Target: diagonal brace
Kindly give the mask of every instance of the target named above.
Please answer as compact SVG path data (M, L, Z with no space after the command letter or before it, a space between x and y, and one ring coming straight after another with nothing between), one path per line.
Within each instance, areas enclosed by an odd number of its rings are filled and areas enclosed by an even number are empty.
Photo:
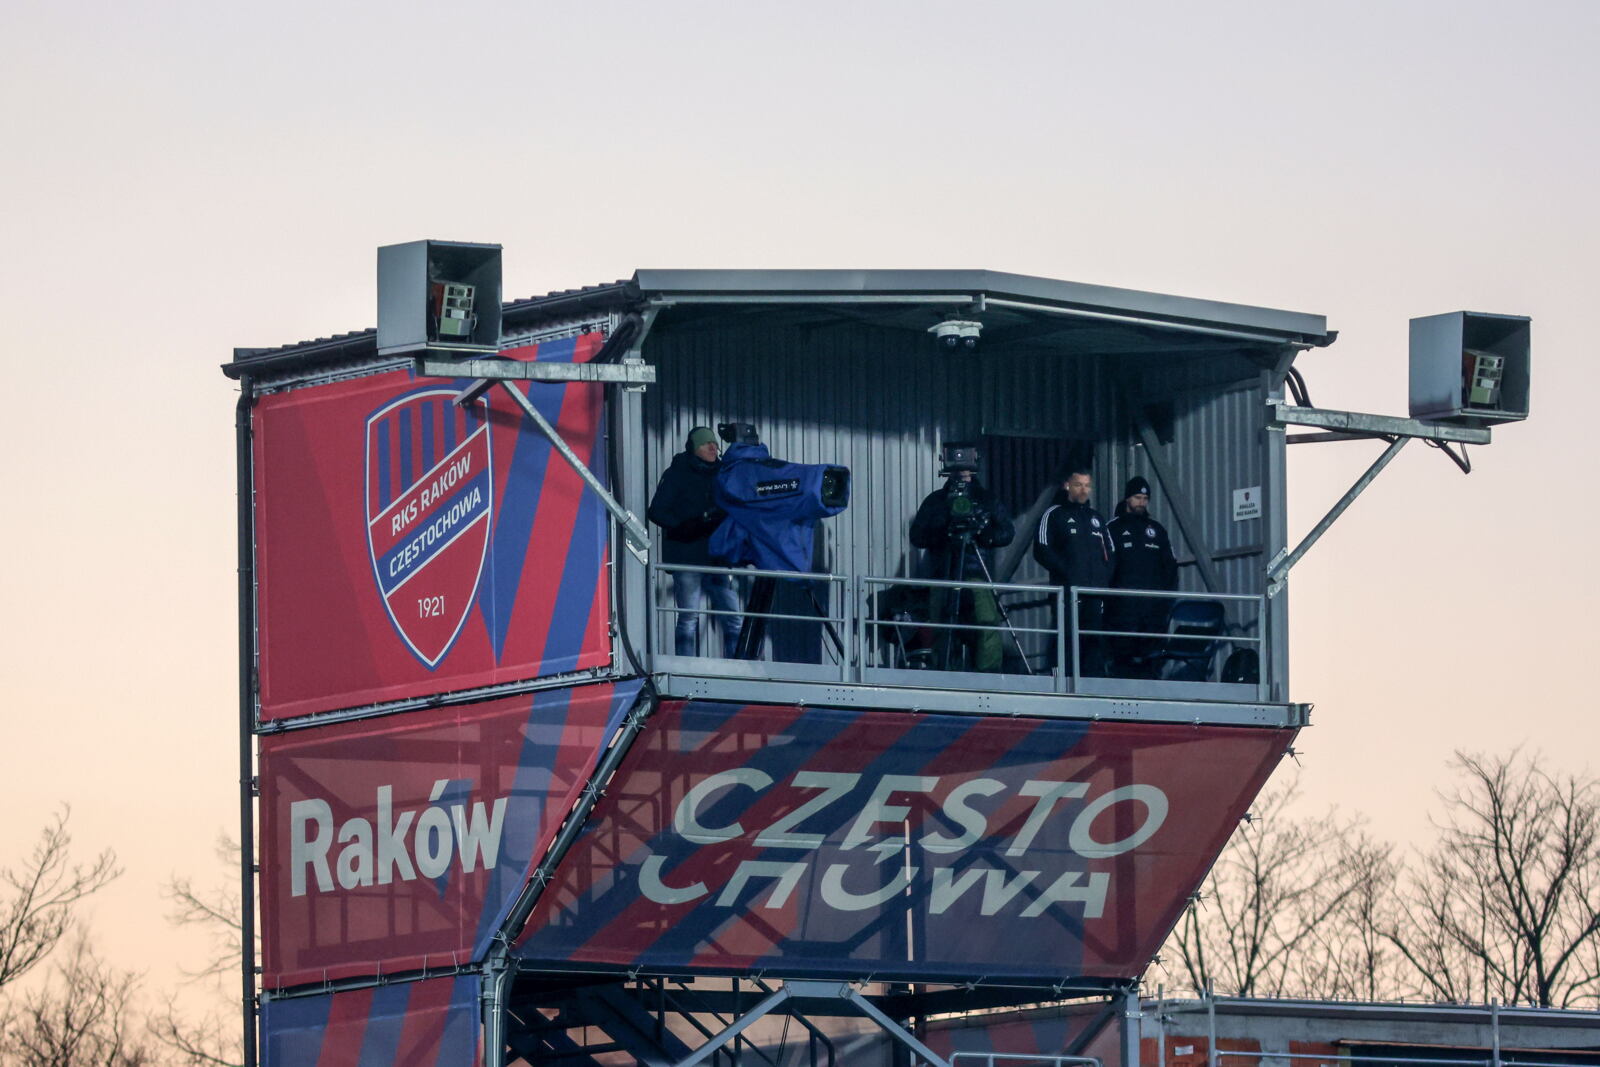
M648 562L649 534L639 519L621 505L589 469L564 440L556 429L537 409L530 399L506 380L498 383L544 435L590 489L594 492L621 527L627 549L641 565ZM485 390L485 382L479 380L456 396L457 404L469 403Z
M675 1067L692 1067L705 1061L723 1047L739 1036L744 1030L792 997L793 993L788 984L781 989L771 994L710 1040L678 1063Z
M1267 596L1272 597L1281 591L1290 569L1320 538L1401 450L1411 438L1402 436L1392 440L1382 454L1293 550L1285 556L1281 556L1269 565Z
M950 1067L949 1063L934 1052L907 1030L885 1014L855 987L847 984L837 986L837 995L849 1003L879 1026L891 1038L906 1046L917 1056L921 1057L929 1067Z

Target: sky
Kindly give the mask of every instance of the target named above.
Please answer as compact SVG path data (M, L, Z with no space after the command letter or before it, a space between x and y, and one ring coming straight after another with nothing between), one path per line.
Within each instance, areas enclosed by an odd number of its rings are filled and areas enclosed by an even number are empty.
M507 298L622 278L641 267L983 268L1325 314L1341 340L1299 360L1318 406L1405 414L1407 319L1461 309L1533 316L1532 416L1474 452L1470 478L1421 445L1406 450L1292 574L1293 697L1316 705L1301 742L1303 806L1364 813L1382 837L1421 845L1453 750L1503 752L1523 744L1565 770L1593 769L1597 567L1589 536L1597 517L1589 418L1600 384L1589 328L1600 243L1600 6L1589 2L959 3L232 3L9 0L0 10L0 364L11 396L0 424L0 614L0 865L21 855L51 812L68 803L79 849L116 848L127 874L94 901L91 918L107 956L162 988L206 953L203 940L167 930L158 888L175 873L227 884L211 844L237 824L233 405L237 390L218 370L235 346L277 345L372 325L376 246L426 237L503 243ZM1378 454L1376 443L1291 449L1291 531L1305 531Z

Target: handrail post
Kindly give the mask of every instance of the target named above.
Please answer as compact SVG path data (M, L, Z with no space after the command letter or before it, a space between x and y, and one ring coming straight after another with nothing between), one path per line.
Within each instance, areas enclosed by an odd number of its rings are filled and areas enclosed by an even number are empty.
M1070 600L1068 614L1068 620L1072 669L1072 693L1078 693L1081 684L1080 639L1078 621L1078 603L1079 591L1077 585L1070 588Z

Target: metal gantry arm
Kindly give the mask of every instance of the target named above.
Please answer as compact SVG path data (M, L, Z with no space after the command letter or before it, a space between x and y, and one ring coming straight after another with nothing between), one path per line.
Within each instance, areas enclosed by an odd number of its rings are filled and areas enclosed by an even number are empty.
M648 564L649 534L641 521L618 502L525 394L513 386L515 379L551 382L585 382L639 385L653 383L656 379L655 368L631 360L620 364L568 364L489 360L459 362L417 360L419 374L430 377L456 378L470 376L477 379L456 396L455 403L465 406L498 383L600 500L622 528L626 548L640 564Z
M1269 425L1280 428L1290 425L1310 426L1329 431L1330 439L1369 438L1388 440L1388 447L1291 552L1286 548L1267 565L1268 597L1276 596L1284 587L1289 571L1326 532L1413 437L1437 443L1488 444L1492 435L1487 428L1469 427L1404 418L1290 405L1278 399L1268 400Z

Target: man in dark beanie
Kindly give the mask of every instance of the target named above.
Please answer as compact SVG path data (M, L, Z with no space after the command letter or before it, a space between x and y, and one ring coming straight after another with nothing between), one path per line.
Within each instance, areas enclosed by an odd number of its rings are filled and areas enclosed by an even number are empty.
M1137 475L1127 482L1123 496L1107 529L1114 548L1112 588L1169 592L1178 589L1177 566L1167 530L1149 515L1150 486L1146 479ZM1165 598L1108 596L1105 617L1107 630L1144 633L1164 633L1173 601ZM1111 639L1114 675L1125 677L1151 677L1153 653L1159 646L1159 640L1123 637Z
M649 520L663 529L662 563L704 566L712 565L708 544L711 535L727 515L713 501L720 449L715 432L701 425L690 430L684 451L675 455L669 468L663 473L647 510ZM697 655L702 594L709 599L712 610L731 613L713 616L723 633L722 655L733 657L742 623L739 602L729 575L694 572L673 572L673 592L676 605L675 654L685 656Z

